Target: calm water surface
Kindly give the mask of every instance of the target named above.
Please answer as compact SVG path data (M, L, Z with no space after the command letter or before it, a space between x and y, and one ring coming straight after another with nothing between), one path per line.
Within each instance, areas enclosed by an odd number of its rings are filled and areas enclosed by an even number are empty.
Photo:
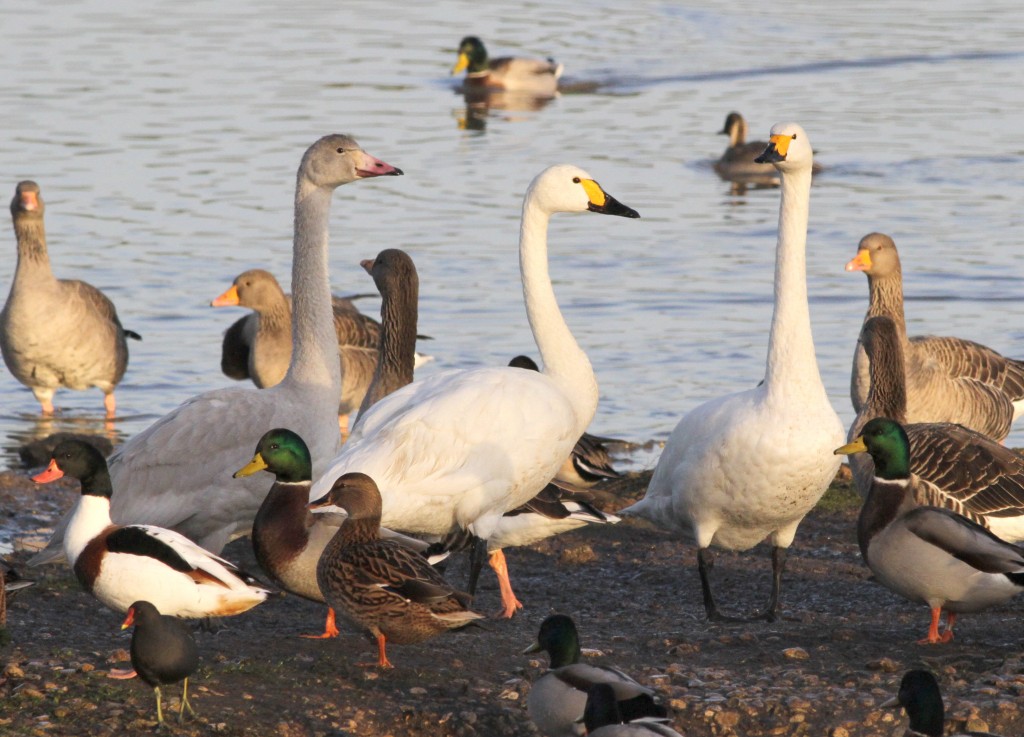
M866 304L866 279L842 270L861 236L875 229L894 235L904 261L910 330L968 336L1013 356L1024 356L1021 250L1024 148L1020 142L1024 78L1024 14L1016 1L992 3L982 12L951 1L815 9L751 2L528 3L521 9L481 13L479 3L448 0L409 7L378 2L138 2L110 11L103 1L0 6L3 118L0 196L24 178L36 179L45 195L51 259L58 276L88 279L115 300L124 324L142 334L119 392L115 435L127 438L193 394L230 383L219 371L220 334L241 312L207 306L240 271L260 265L286 280L290 272L292 197L297 162L306 146L327 132L352 132L369 152L405 169L407 177L356 184L337 192L332 219L332 282L338 294L374 290L358 261L397 246L414 256L421 276L420 330L436 338L422 348L438 358L427 368L500 364L519 352L535 352L521 302L516 250L521 197L532 176L550 163L576 162L644 217L639 221L581 216L557 218L551 230L552 275L569 323L595 365L603 394L593 430L638 441L665 439L682 413L713 396L751 386L762 377L770 314L778 191L758 189L736 196L709 168L726 144L717 134L728 111L739 109L762 140L773 122L792 118L805 126L826 169L814 184L807 265L820 370L836 407L847 423L850 358ZM555 55L565 66L569 93L538 110L495 110L473 120L447 75L458 39L469 32L481 35L493 53ZM58 392L59 418L41 424L31 393L0 370L0 433L8 464L23 438L62 429L102 430L100 392ZM0 279L5 292L16 261L13 235L8 231ZM1009 442L1024 445L1022 429Z

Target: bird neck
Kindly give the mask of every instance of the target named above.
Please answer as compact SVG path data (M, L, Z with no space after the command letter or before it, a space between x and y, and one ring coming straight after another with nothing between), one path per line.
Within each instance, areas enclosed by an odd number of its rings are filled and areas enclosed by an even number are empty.
M520 237L520 265L527 316L542 360L544 374L554 381L570 401L576 413L579 436L589 424L596 410L598 395L598 386L590 361L573 336L559 308L550 279L548 265L547 233L550 215L537 205L528 197L524 204Z
M886 527L894 520L916 505L913 498L910 479L883 479L876 475L872 480L872 484L858 517L857 534L858 543L865 562L869 562L868 557L869 544L876 534Z
M83 494L78 501L66 528L63 545L65 554L69 562L73 564L89 542L106 528L112 524L110 516L110 501L108 497Z
M365 518L355 519L349 517L344 520L336 537L341 539L344 545L357 545L374 542L380 539L380 518Z
M901 343L906 341L906 330L903 303L902 281L901 268L897 267L894 272L884 277L869 277L869 307L865 319L878 316L887 316L893 320L900 337Z
M378 362L370 385L359 411L359 417L376 402L391 393L413 381L418 319L418 280L413 278L400 285L390 284L382 290L381 325Z
M779 388L798 389L803 393L814 387L824 393L815 355L808 303L806 277L806 246L811 178L811 168L807 167L783 173L775 267L774 296L774 309L771 324L765 380L765 386L770 390Z
M260 507L253 522L252 540L255 553L262 567L267 568L264 562L272 551L286 550L292 552L298 552L304 549L309 539L310 513L306 510L311 482L307 481L295 483L278 481L273 485Z
M292 283L292 321L293 349L288 373L283 383L294 382L319 386L336 396L340 393L341 379L337 340L333 325L333 315L328 272L329 218L332 190L311 185L300 178L296 191Z
M879 417L887 417L902 424L906 422L907 405L905 371L902 349L897 339L893 341L886 339L876 341L869 356L870 387L866 403L866 410L864 414L870 418Z
M41 218L29 218L23 217L14 219L14 227L17 243L18 260L16 268L18 272L32 271L52 276L46 241L44 222Z

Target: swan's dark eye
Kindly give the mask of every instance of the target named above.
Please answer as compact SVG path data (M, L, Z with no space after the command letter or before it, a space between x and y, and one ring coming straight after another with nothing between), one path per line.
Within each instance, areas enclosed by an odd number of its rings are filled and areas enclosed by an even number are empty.
M341 154L345 153L345 149L340 147L338 148L337 149L337 153Z
M797 139L797 135L795 134L794 133L791 137L792 140L796 140Z
M574 177L573 180L574 183L581 183L581 179L578 177Z

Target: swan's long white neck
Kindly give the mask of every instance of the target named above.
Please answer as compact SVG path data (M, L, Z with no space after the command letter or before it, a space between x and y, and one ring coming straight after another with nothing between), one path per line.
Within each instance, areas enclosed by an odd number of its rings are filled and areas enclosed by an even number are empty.
M529 198L524 201L520 238L520 264L527 315L543 364L543 373L554 381L569 399L575 409L581 433L587 428L596 410L598 398L598 386L590 361L573 336L560 311L550 279L548 267L547 234L550 215Z
M69 563L73 566L78 557L89 542L101 532L112 524L110 516L110 502L108 498L88 494L84 494L80 498L68 522L63 542L63 548Z
M781 388L794 389L818 388L824 393L815 355L807 294L806 273L806 247L811 179L811 166L783 172L776 258L774 304L766 368L765 385L769 390Z
M329 215L333 189L317 187L300 178L296 193L292 281L292 318L293 350L288 373L283 383L297 383L321 387L336 398L340 392L341 378L337 340L334 330L328 266Z

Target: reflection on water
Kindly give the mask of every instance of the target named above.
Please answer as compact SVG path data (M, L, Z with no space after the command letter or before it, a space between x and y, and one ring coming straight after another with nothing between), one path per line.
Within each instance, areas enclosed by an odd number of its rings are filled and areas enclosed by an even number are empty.
M40 414L32 415L27 413L16 415L0 415L0 423L10 426L3 443L3 452L11 459L18 458L20 449L31 442L41 440L55 433L64 433L94 435L107 438L114 447L127 439L128 435L121 429L117 418L110 420L101 415L88 416L69 413L60 413L50 416Z
M538 112L555 100L558 96L536 96L528 93L499 90L468 90L463 92L465 109L455 116L460 130L485 131L488 117L494 117L508 123L524 120L526 116L518 116L513 113ZM495 111L502 114L495 116Z

